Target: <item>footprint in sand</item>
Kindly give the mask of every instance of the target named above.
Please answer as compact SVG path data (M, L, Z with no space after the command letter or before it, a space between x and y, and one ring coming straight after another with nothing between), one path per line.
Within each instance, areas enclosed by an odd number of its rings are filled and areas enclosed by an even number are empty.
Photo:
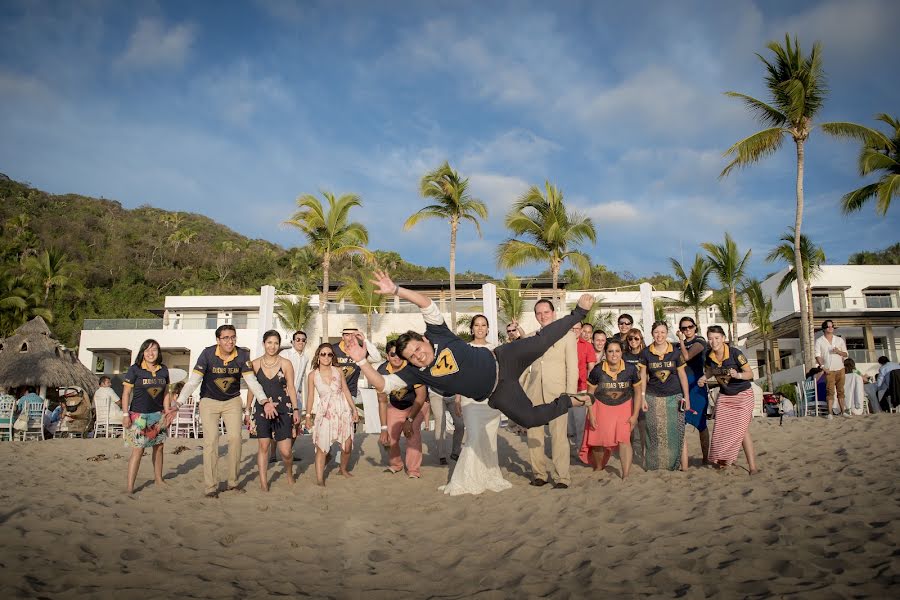
M98 455L90 457L89 457L85 460L92 462L97 462L104 461L108 460L108 457L104 454L98 454Z
M139 550L135 549L126 549L120 553L120 558L125 561L131 561L141 559L143 555Z
M176 448L173 452L173 454L177 455L189 450L190 449L186 446L182 445Z

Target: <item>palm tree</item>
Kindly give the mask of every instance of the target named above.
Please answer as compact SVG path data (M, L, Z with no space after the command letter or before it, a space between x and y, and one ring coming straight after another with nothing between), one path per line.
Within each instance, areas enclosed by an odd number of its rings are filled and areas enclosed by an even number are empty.
M300 196L297 200L298 211L284 223L298 229L306 236L310 249L322 258L323 281L319 309L321 327L321 339L326 342L329 338L327 301L328 302L330 266L333 257L348 254L358 254L368 259L372 254L364 247L368 242L368 231L361 223L349 221L349 213L352 208L362 205L360 197L354 194L345 194L336 199L332 192L323 191L322 195L327 203L327 210L316 196L308 194Z
M783 45L773 41L766 46L774 55L774 60L768 60L761 55L757 55L763 63L767 73L765 80L771 99L769 103L738 92L725 92L728 96L740 99L761 123L770 126L732 145L724 155L734 157L719 176L724 178L736 167L741 167L756 163L779 150L787 136L793 139L796 149L796 207L794 229L795 265L800 290L805 287L800 261L800 240L804 202L803 192L805 144L814 128L813 120L822 107L827 91L821 57L821 45L816 41L807 57L802 52L796 37L792 40L787 34ZM832 135L857 138L861 136L860 126L850 122L820 123L821 130ZM813 365L812 341L801 335L801 349L807 369ZM806 299L801 293L799 300L801 312L801 331L808 331Z
M800 237L800 262L802 266L802 278L805 286L801 289L798 281L798 294L805 297L807 308L806 329L802 329L803 335L809 342L811 348L814 340L814 321L812 297L812 282L822 273L822 266L826 259L824 251L814 243L803 233ZM780 239L782 243L775 247L766 257L766 262L773 262L779 259L792 267L781 279L777 288L777 293L781 294L788 290L793 282L797 280L795 268L795 253L793 228L789 229Z
M292 300L289 297L283 296L275 299L275 313L283 325L287 330L292 332L301 330L305 327L313 313L308 296L298 296L296 301Z
M857 137L865 139L858 160L860 176L866 176L874 172L879 172L878 182L866 185L843 196L841 201L844 214L859 211L871 198L877 198L876 211L880 216L886 215L893 197L900 194L900 120L883 113L875 118L885 123L894 129L891 138L878 131L862 127Z
M724 288L713 292L709 299L711 305L715 307L728 327L729 336L734 336L733 327L735 323L737 308L743 305L742 296L735 296L735 303L733 304L731 298L730 289ZM734 342L737 341L732 338L728 341Z
M736 330L738 301L737 296L737 287L743 279L751 252L749 249L742 259L735 242L728 232L726 232L724 244L702 243L701 245L708 253L707 259L721 286L728 290L728 299L730 310L728 314L730 321L730 340L736 343Z
M769 344L773 331L773 325L771 319L773 311L772 299L765 296L762 289L760 281L756 279L748 279L741 293L746 297L749 310L749 323L756 328L762 340L765 359L765 374L768 390L772 393L773 388L770 352Z
M22 275L17 275L10 271L6 271L0 277L0 338L8 335L25 322L36 316L40 316L50 324L53 320L53 315L50 310L42 306L40 292L29 290L27 283Z
M43 290L43 302L45 303L49 300L51 292L55 292L69 287L79 288L73 278L72 266L64 252L51 247L35 256L30 256L26 258L23 264L28 277L34 280Z
M449 261L451 308L451 322L456 323L456 300L455 287L456 265L455 259L457 234L462 221L469 221L474 225L480 238L481 230L478 219L486 219L488 215L487 205L479 199L471 197L468 193L469 178L462 178L446 161L434 170L425 174L420 181L420 196L435 202L409 216L404 225L404 230L409 230L424 219L433 218L448 220L450 224L450 254Z
M531 186L515 203L506 217L505 225L515 235L501 243L497 252L498 265L502 268L512 269L534 261L548 261L552 279L552 289L554 298L558 297L558 280L561 266L566 259L583 277L591 271L590 260L585 254L571 248L586 241L596 242L596 230L590 218L574 211L566 211L562 191L546 180L544 193L538 186Z
M520 321L524 312L524 298L522 294L521 280L509 272L500 283L497 290L498 300L500 311L500 315L505 323L516 322Z
M387 297L376 292L376 287L367 277L363 277L360 281L353 279L348 280L341 288L338 292L338 299L349 299L351 302L359 307L361 312L366 315L366 337L371 340L372 334L372 327L373 313L384 314Z
M700 324L700 310L708 306L709 302L706 293L710 288L710 277L713 266L698 252L689 272L675 259L670 257L669 260L677 278L681 280L682 297L680 301L671 301L674 305L684 308L693 309L696 323Z

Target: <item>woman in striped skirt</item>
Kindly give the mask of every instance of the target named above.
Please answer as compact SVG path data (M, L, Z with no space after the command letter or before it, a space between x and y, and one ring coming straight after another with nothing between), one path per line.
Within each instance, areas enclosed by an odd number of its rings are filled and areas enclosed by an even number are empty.
M709 460L720 469L734 463L742 446L747 459L750 475L757 471L753 446L749 431L749 426L752 416L754 400L750 382L753 378L752 371L746 358L741 351L727 343L725 333L722 327L715 325L708 327L707 334L709 349L705 362L704 375L697 384L703 386L717 382L721 390L716 403L715 423L709 453Z
M668 340L668 325L663 321L654 322L652 329L653 342L641 352L641 362L644 367L641 371L642 388L646 390L644 407L648 439L645 466L646 470L685 470L687 466L687 454L684 442L684 410L690 410L689 395L685 361L679 349L674 348Z

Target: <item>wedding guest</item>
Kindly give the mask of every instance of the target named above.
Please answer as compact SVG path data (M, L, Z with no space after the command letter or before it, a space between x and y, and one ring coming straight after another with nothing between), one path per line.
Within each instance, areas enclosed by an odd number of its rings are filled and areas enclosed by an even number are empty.
M594 349L591 341L593 333L593 325L587 322L576 324L573 328L577 341L576 345L577 353L578 375L577 392L586 392L588 383L587 377L596 361ZM581 448L587 411L586 407L573 407L568 413L568 437L572 440L575 453Z
M589 390L596 400L589 410L589 419L585 426L584 440L579 453L580 460L593 466L595 471L605 469L614 449L618 447L622 469L621 474L622 480L628 476L632 462L631 434L638 420L638 414L644 402L641 384L641 376L637 367L622 360L622 343L617 340L609 340L605 347L605 361L594 367L589 376Z
M687 470L687 452L684 440L684 412L691 409L686 373L686 364L682 355L668 340L668 325L663 321L656 321L651 328L653 342L642 351L641 358L644 368L642 372L642 385L645 390L645 407L648 436L646 466L648 470L666 469L671 470Z
M605 345L607 341L607 334L602 330L597 329L592 333L592 342L594 353L594 358L592 362L589 366L592 369L603 361L605 357ZM611 339L618 339L614 337Z
M625 339L627 332L632 328L634 321L633 317L630 314L624 313L618 317L617 324L619 331L613 335L611 339L615 339L621 342Z
M697 384L704 371L705 353L708 345L705 339L698 334L696 322L690 316L685 316L680 320L677 336L680 341L679 349L687 365L687 376L692 412L685 412L685 423L694 427L698 431L703 463L708 464L709 442L709 432L707 422L708 388Z
M622 358L625 363L634 365L641 374L644 367L641 361L641 354L646 347L642 333L638 328L632 328L626 332ZM646 425L646 413L643 408L643 401L639 407L639 414L637 426L632 431L632 446L636 455L635 460L646 468L645 462L648 436ZM647 393L642 388L642 394Z
M264 333L263 338L264 355L251 361L257 380L266 395L260 399L254 399L252 392L248 392L247 403L247 414L250 418L251 436L258 438L257 459L261 491L269 491L268 476L267 472L270 450L273 441L284 464L286 477L290 485L294 483L292 446L294 426L300 422L301 414L294 384L293 365L289 359L279 355L281 344L281 334L273 329Z
M721 468L734 463L742 446L747 459L750 475L757 472L753 444L749 431L754 405L754 399L751 384L753 374L747 359L739 349L727 343L724 329L716 324L707 328L709 348L705 362L705 372L698 382L700 386L717 383L721 389L716 402L716 416L709 454L709 460Z
M422 448L422 436L421 429L425 414L426 399L428 395L427 387L421 384L415 384L386 394L378 393L381 426L380 443L388 448L389 464L387 471L397 473L404 469L404 461L401 457L400 442L401 437L406 437L405 467L409 478L421 478ZM378 371L384 375L395 373L407 367L408 363L396 353L396 341L392 340L386 344L387 361L378 367Z
M161 363L162 358L159 343L152 339L143 342L137 354L137 361L130 366L123 379L122 409L124 413L122 419L126 447L130 446L132 450L127 469L126 492L132 495L144 448L152 448L152 459L155 483L164 486L163 473L164 444L166 437L166 431L175 416L175 411L171 409L171 399L167 393L169 374L167 367Z
M307 428L313 426L313 443L315 447L315 468L317 484L325 487L324 472L327 454L334 443L340 444L341 452L339 471L344 477L351 477L348 467L352 448L352 426L359 420L358 410L354 403L342 370L333 365L335 354L331 344L323 342L316 350L307 381L307 399L309 407L306 417Z

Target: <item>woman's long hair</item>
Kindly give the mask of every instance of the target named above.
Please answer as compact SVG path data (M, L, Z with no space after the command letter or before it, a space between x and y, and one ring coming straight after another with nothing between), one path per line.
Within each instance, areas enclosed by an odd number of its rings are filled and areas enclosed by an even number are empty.
M334 353L333 347L330 343L324 342L317 347L315 352L312 364L312 369L314 370L318 369L319 365L319 355L322 350L326 348L330 349ZM332 357L332 366L334 366L334 357Z

